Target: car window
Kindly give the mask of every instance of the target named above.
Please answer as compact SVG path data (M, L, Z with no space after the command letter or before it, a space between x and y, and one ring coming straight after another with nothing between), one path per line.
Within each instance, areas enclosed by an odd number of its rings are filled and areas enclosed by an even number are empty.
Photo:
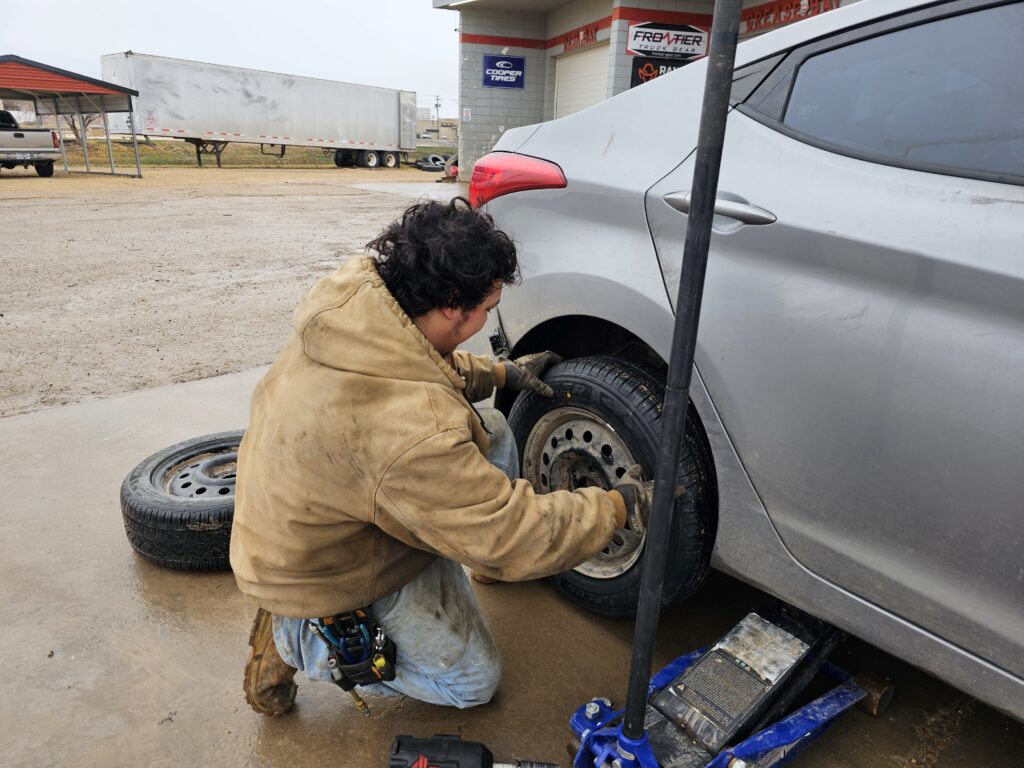
M972 175L1024 178L1024 3L1012 3L936 20L866 39L808 57L798 68L782 114L782 124L794 131L856 154L892 159L902 166ZM780 104L778 90L766 96L764 107Z
M771 72L786 55L781 53L737 69L734 73L730 97L733 103L743 102Z

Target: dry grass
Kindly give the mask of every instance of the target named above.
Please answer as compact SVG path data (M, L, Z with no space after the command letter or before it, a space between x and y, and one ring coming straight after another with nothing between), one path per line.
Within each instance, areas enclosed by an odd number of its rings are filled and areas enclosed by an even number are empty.
M225 148L221 156L222 167L245 168L334 168L333 155L318 148L288 146L284 158L261 154L259 145L238 143L232 143ZM149 144L139 143L140 163L145 166L196 166L195 146L182 140L160 140ZM120 172L127 172L135 165L131 141L112 141L115 166ZM109 168L108 150L104 141L91 139L88 142L89 159L94 169ZM69 166L85 167L84 157L80 144L72 139L66 143ZM420 146L414 153L410 153L410 162L431 153L448 154L456 151L451 147ZM204 155L203 164L216 167L215 155ZM61 167L59 158L56 166Z

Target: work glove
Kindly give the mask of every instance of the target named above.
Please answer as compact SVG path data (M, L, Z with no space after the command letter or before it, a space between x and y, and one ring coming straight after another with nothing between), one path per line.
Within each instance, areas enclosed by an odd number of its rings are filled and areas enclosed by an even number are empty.
M526 390L535 392L545 397L551 397L554 393L553 389L539 378L549 366L561 362L562 358L551 350L523 356L511 361L507 360L501 361L505 371L504 388L521 391Z
M654 480L644 482L641 478L642 467L638 464L633 464L611 489L620 494L626 504L626 521L635 520L638 516L646 529L650 514L653 498Z

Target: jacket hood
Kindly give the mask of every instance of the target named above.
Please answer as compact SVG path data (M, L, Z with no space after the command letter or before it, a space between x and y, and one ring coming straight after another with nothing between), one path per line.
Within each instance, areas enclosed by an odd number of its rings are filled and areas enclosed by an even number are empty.
M332 274L318 281L301 301L293 317L293 328L301 339L304 354L313 361L332 368L375 377L436 383L462 389L465 385L464 380L423 335L390 293L377 272L372 257L352 258Z

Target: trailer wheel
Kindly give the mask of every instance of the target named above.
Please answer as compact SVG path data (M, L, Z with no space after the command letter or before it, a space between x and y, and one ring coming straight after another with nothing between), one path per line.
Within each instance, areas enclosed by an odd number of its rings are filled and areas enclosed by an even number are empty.
M377 152L366 150L368 151L363 151L360 157L360 163L362 167L369 168L376 168L380 166L380 156Z
M556 392L550 399L524 392L516 401L508 419L520 451L523 476L539 493L593 486L610 488L633 462L641 464L646 479L651 477L656 464L665 387L649 370L613 357L591 357L568 360L550 368L543 378ZM715 480L710 451L696 413L690 406L677 481L689 491L677 501L671 529L671 547L661 602L665 606L688 597L700 586L708 569L717 523ZM630 520L602 552L573 569L552 577L555 584L571 601L595 612L614 617L634 615L640 591L640 561L647 536L643 520Z
M351 167L355 165L354 158L351 151L339 149L334 152L334 162L337 167Z
M229 569L229 545L234 506L236 455L244 431L232 431L193 438L157 452L136 466L123 481L120 492L123 521L129 543L138 554L157 565L180 570Z
M392 169L400 167L401 162L398 153L394 152L386 152L382 154L382 165L386 168Z
M35 163L35 170L40 177L48 178L54 175L54 161L43 161Z

